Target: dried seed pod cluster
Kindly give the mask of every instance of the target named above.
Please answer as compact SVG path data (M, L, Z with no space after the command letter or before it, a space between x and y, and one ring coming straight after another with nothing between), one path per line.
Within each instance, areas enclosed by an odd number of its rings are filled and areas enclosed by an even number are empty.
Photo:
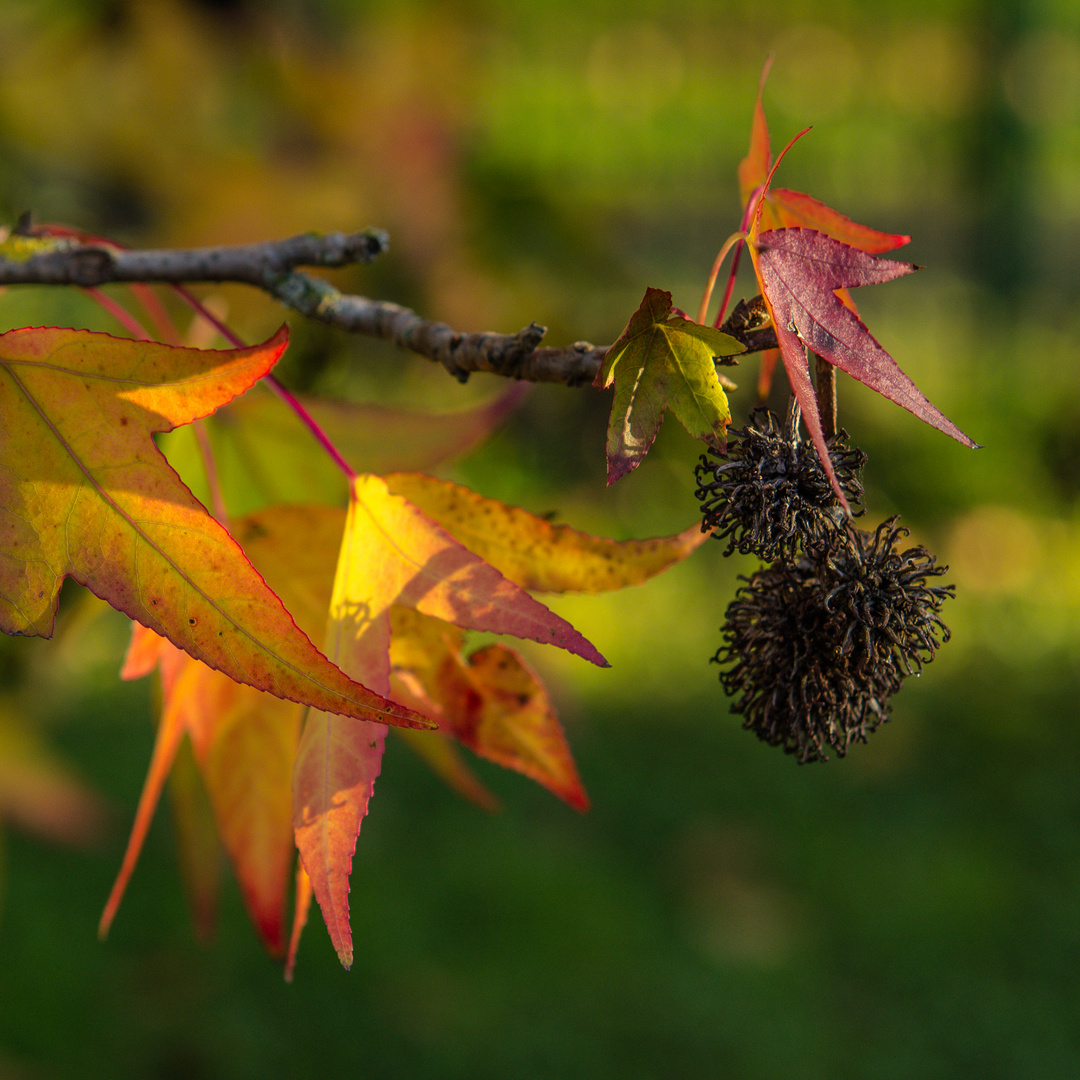
M736 550L743 554L755 553L765 561L794 559L800 548L809 549L826 544L846 517L812 444L798 437L799 412L793 405L783 426L771 411L761 408L753 411L749 425L729 434L727 457L703 455L695 471L698 487L696 492L703 514L703 531L711 530L717 539L728 538L727 556ZM858 472L867 460L862 450L847 447L843 430L827 445L840 488L852 506L862 501L863 491Z
M907 676L920 670L950 633L938 614L945 599L953 595L954 587L930 584L945 571L923 546L900 551L900 542L908 533L891 518L871 533L849 528L830 554L800 558L790 563L777 562L752 574L728 608L723 643L713 659L724 668L720 682L736 700L732 710L744 717L744 727L803 762L826 760L829 746L841 757L888 718L889 700Z
M712 659L723 668L720 679L745 727L805 763L828 759L829 748L840 756L888 719L889 701L909 674L917 673L949 636L939 610L955 588L931 583L946 571L924 547L900 548L907 531L892 517L872 532L860 531L846 518L811 445L799 440L797 411L792 410L783 428L772 414L757 409L750 426L733 435L730 461L715 464L704 457L696 470L705 529L728 541L727 552L753 553L771 564L753 573L728 607L721 646ZM857 471L867 461L861 450L844 446L842 433L829 447L839 483L850 503L861 501L862 488Z

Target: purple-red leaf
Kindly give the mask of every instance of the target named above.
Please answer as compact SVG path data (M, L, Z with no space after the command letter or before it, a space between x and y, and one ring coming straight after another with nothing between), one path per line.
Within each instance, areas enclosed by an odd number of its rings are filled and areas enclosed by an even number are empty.
M790 350L793 330L809 349L915 415L971 448L975 443L933 405L872 336L859 318L836 297L835 289L882 283L918 270L914 264L875 257L814 230L789 228L761 233L756 242L757 260L764 289L773 311L778 338L788 337ZM801 362L806 363L801 349L797 349ZM788 352L785 348L785 363L789 365Z
M791 386L802 409L805 423L824 467L843 504L847 505L833 475L809 374L806 348L933 426L970 447L977 445L927 399L869 332L856 314L842 303L835 290L888 281L919 269L913 264L878 258L814 230L797 228L752 232L750 247L757 276L771 314Z

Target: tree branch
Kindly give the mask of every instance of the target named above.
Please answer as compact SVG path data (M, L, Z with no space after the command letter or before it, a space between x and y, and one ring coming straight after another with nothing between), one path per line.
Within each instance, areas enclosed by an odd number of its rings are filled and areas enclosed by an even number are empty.
M454 377L464 382L474 370L535 382L552 382L575 386L593 382L607 348L580 341L564 348L538 347L547 329L534 322L514 334L462 333L443 323L428 320L400 305L342 292L324 280L299 270L299 266L334 267L371 262L389 247L387 233L374 229L355 233L305 234L280 241L193 249L131 250L50 232L48 226L22 226L0 245L0 285L22 284L98 286L110 283L148 283L237 282L256 286L302 314L347 331L385 339L440 364ZM753 351L775 346L775 334L752 323L722 327Z
M3 246L15 247L22 238L25 254L20 258L0 257L0 285L18 284L76 285L90 288L117 282L177 283L203 281L244 283L265 289L298 266L339 267L356 263L368 263L387 250L389 237L378 229L355 233L305 234L283 240L251 244L188 249L152 250L131 250L104 243L89 242L69 236L54 236L43 226L31 229L26 238L14 237Z

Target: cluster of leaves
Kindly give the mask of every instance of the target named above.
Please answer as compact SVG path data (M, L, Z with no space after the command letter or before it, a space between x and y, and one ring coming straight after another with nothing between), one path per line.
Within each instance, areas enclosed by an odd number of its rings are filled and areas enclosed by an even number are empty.
M653 541L615 541L592 537L421 473L349 473L348 507L271 505L224 526L196 500L155 444L153 435L208 416L267 377L288 343L285 329L260 346L216 351L61 329L24 329L0 335L0 407L7 435L0 449L0 627L13 634L51 634L60 585L69 576L136 621L123 677L159 672L161 709L157 741L127 854L102 920L102 932L110 926L167 776L197 770L253 920L272 954L286 953L285 911L295 852L299 852L289 964L314 893L343 964L352 963L347 884L354 846L378 774L387 726L396 726L454 787L484 806L496 802L457 753L458 744L531 777L580 810L589 804L546 689L522 655L501 642L470 651L466 631L484 631L554 645L606 667L598 650L531 592L597 591L639 583L692 552L702 540L696 530ZM197 910L209 920L215 883L206 876L206 849L216 844L194 802L181 817ZM460 443L465 424L489 424L506 410L488 407L446 434L448 449Z
M534 779L579 810L589 803L546 689L521 653L502 642L472 649L468 634L476 630L559 647L602 667L607 663L594 645L532 594L599 591L637 584L692 553L707 534L699 528L652 540L618 541L588 536L420 472L365 469L352 447L355 433L376 420L347 406L301 400L276 383L271 371L287 346L286 328L261 345L245 347L182 288L176 291L232 349L187 348L156 294L142 284L132 294L158 328L157 342L117 300L98 295L131 334L130 339L66 329L21 329L0 335L0 628L11 634L50 635L61 584L69 576L131 618L136 626L123 669L125 679L157 672L161 699L157 740L127 853L101 922L103 933L113 920L165 781L171 776L190 888L201 924L211 922L217 886L209 853L224 841L251 917L268 949L291 965L314 895L342 964L353 960L348 900L352 856L392 727L456 789L485 807L495 802L459 754L459 745ZM920 549L897 553L898 530L889 522L869 540L846 523L862 457L825 438L809 373L808 349L968 445L974 444L923 397L860 322L845 289L905 275L916 267L874 257L908 240L862 227L805 195L770 187L774 169L759 91L749 154L739 169L745 219L718 259L697 323L675 308L670 294L651 287L596 375L595 387L616 389L606 445L609 484L644 460L668 407L722 465L703 458L698 477L709 527L738 548L779 560L734 603L722 660L732 662L725 683L760 734L811 761L827 743L841 752L884 716L887 695L936 648L937 611L948 590L925 585L938 571ZM246 395L258 383L270 387L315 435L345 479L345 502L262 504L234 519L217 483L215 453L241 441L259 466L282 433L268 403ZM729 383L716 370L744 351L744 343L721 329L740 248L748 246L763 301L798 407L783 428L772 418L736 434L728 461ZM202 449L211 514L180 479L154 438L190 424ZM424 466L490 428L521 395L515 390L434 438ZM711 288L724 253L737 252L715 325L705 325ZM849 703L822 724L806 715L824 699ZM315 489L310 455L292 488ZM817 458L797 438L800 411ZM65 229L37 230L42 238L77 235ZM829 670L815 660L827 653L839 658Z
M652 442L666 407L670 406L691 434L723 451L730 412L721 379L709 377L702 362L702 351L711 347L715 361L729 363L744 349L734 337L710 338L704 325L713 287L723 259L734 249L735 257L715 325L721 327L734 284L739 253L744 245L749 249L757 282L791 388L818 456L843 507L850 508L833 472L807 357L811 352L970 448L977 445L928 400L861 323L847 289L884 282L917 271L917 265L874 257L909 242L909 236L885 233L860 225L805 193L771 187L772 178L786 150L773 162L762 99L767 64L756 101L749 150L739 167L740 192L744 208L742 229L727 240L714 266L696 324L670 308L670 296L652 288L607 357L595 385L605 387L615 382L616 391L608 438L608 483L613 482L638 465ZM763 369L770 373L778 358L775 351L763 356Z

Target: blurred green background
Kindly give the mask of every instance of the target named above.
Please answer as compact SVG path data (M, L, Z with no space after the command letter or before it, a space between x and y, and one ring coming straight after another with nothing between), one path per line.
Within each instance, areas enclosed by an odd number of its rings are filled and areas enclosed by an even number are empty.
M116 679L126 625L107 616L78 640L0 642L4 708L32 727L108 807L97 844L59 847L12 826L0 833L0 1080L75 1078L421 1077L1072 1078L1080 1075L1080 309L1080 11L1074 0L868 0L745 2L218 0L6 0L0 8L0 221L25 211L144 246L256 241L313 229L388 228L393 252L374 267L334 275L338 285L408 304L463 329L515 330L534 318L550 327L549 342L612 341L650 284L692 312L718 246L739 225L736 181L762 62L777 54L765 97L775 147L810 123L778 182L814 194L861 222L914 237L902 254L927 269L857 297L866 323L929 397L986 448L971 453L849 381L840 386L841 421L871 456L865 475L870 519L896 512L951 568L953 642L896 699L893 721L845 760L805 769L738 729L708 663L743 560L723 560L718 544L639 590L555 603L614 663L606 673L559 655L532 654L552 683L594 810L580 817L518 776L478 766L507 808L491 818L456 799L393 740L353 865L352 904L357 962L343 973L314 911L291 987L263 954L230 886L216 942L193 941L166 809L159 816L108 943L94 929L122 851L154 737L147 686ZM448 473L484 492L596 532L626 537L676 532L695 518L692 470L698 449L670 419L642 469L607 491L602 480L607 394L540 386L508 427ZM283 372L292 385L365 400L450 409L499 389L478 376L464 389L426 362L293 320L294 342ZM116 330L100 310L70 290L10 289L0 297L1 328L47 323ZM273 331L284 312L250 289L208 291L249 341ZM738 370L737 419L751 406L756 364Z

